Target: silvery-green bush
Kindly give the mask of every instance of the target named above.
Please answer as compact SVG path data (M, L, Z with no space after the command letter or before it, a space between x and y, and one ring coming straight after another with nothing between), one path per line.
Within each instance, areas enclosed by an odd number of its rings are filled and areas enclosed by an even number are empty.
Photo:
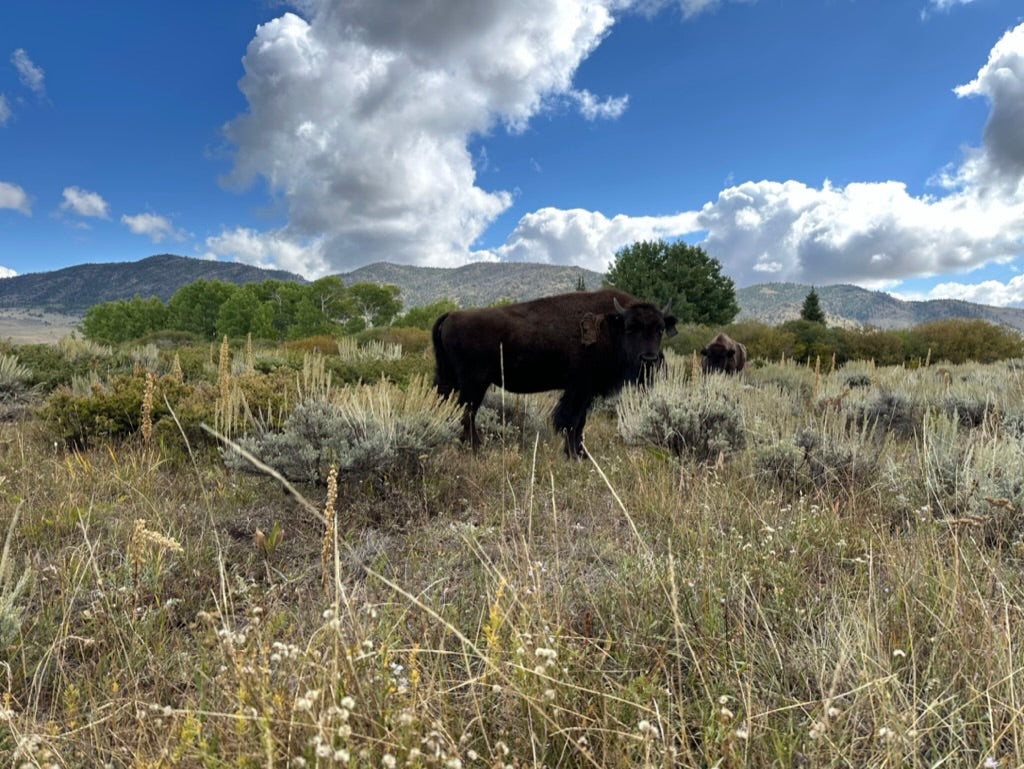
M423 459L441 447L456 440L461 430L461 411L454 400L442 400L423 378L417 378L404 390L387 381L337 390L330 399L306 399L291 411L280 430L258 429L238 441L239 446L290 480L317 483L325 482L332 462L342 477L356 477L418 467ZM227 448L224 462L237 469L255 470L251 462L238 452Z
M743 413L738 403L738 393L742 385L739 378L718 375L703 378L697 382L681 383L675 378L659 379L650 388L628 388L622 391L617 408L618 430L627 443L667 448L677 456L687 455L699 461L715 460L720 454L730 454L743 448L747 444Z
M28 383L31 376L29 369L20 363L15 355L0 354L0 403L11 403L24 398L31 389Z
M956 415L935 411L926 415L917 451L918 471L912 473L898 472L890 480L894 495L900 496L907 504L938 518L959 520L975 527L989 544L1020 538L1024 531L1024 447L1016 437L1003 431L972 428Z
M886 388L873 391L862 399L849 399L851 415L857 423L873 430L877 430L879 434L890 434L897 438L907 439L919 434L926 407L912 392Z
M18 639L25 608L19 604L33 583L34 576L27 558L23 569L19 574L14 568L14 560L11 554L11 543L18 517L18 510L16 510L9 524L0 554L0 651Z
M508 393L499 389L488 392L476 415L476 425L485 442L502 442L512 445L531 446L538 434L542 437L552 434L551 415L556 399L551 393L544 393L527 395Z
M863 425L859 426L842 414L824 414L799 430L791 437L763 443L754 450L754 467L759 476L773 485L783 485L804 493L816 490L846 493L870 489L875 485L885 444L876 440L873 431Z

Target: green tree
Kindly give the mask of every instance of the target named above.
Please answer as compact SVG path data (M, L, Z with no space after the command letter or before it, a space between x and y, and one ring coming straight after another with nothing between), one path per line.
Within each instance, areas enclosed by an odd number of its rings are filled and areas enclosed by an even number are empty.
M812 288L805 298L800 315L801 320L824 324L826 321L825 315L820 305L819 297L814 288Z
M306 287L306 295L318 308L321 313L332 323L342 325L358 314L359 310L354 299L341 279L336 276L328 276L317 280Z
M254 338L269 339L277 339L274 327L274 310L271 302L265 300L260 284L246 284L233 293L220 307L216 325L218 335L226 335L233 338L239 338L251 333Z
M397 327L417 328L429 330L437 318L444 313L455 309L459 306L452 300L443 298L429 304L412 308L403 315L395 319L393 325Z
M721 274L721 264L701 248L679 241L672 243L659 240L637 242L618 251L605 279L605 283L642 298L662 305L671 299L673 313L681 323L698 323L715 326L730 323L739 312L733 280Z
M299 305L306 294L307 288L303 285L292 281L268 280L255 284L248 284L242 288L254 291L259 300L269 308L271 331L270 338L281 340L288 337L291 328L295 325Z
M167 328L167 309L157 296L144 299L136 296L130 300L119 300L97 304L87 309L84 315L82 325L83 336L94 341L106 343L118 343L132 340Z
M338 336L342 334L342 327L337 323L332 321L323 311L322 307L311 296L304 296L299 302L296 307L292 325L287 329L287 336L292 339L321 335Z
M216 324L221 305L240 287L217 279L208 281L200 279L179 288L167 302L168 320L168 328L191 332L211 341L217 338Z
M834 354L838 365L848 360L847 338L841 329L827 327L823 324L801 319L784 322L779 328L782 331L792 335L793 343L792 348L787 351L787 357L812 365L818 357L823 362L828 362Z
M918 357L927 357L927 350L931 351L931 361L943 360L953 363L973 362L988 363L1004 359L1019 357L1024 353L1024 341L1019 333L1008 328L979 319L952 318L919 325L911 329L912 335L918 339Z
M389 284L381 285L370 283L355 283L348 287L348 294L355 303L357 315L362 318L366 325L376 327L389 325L401 309L402 304L398 297L400 290L397 286Z

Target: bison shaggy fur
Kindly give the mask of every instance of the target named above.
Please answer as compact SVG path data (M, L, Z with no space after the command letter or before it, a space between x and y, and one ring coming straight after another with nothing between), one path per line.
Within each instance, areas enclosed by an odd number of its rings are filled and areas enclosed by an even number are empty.
M474 418L488 388L494 384L516 394L556 390L564 391L553 412L554 427L565 435L565 453L572 458L585 457L582 438L587 413L595 397L615 393L626 383L642 381L663 362L661 337L676 333L676 318L670 314L670 305L662 309L619 290L607 289L591 292L574 292L505 306L451 311L440 316L433 325L432 338L436 362L435 386L443 397L457 391L459 402L465 405L462 436L475 448L481 443Z
M712 372L737 373L743 371L747 358L747 351L745 345L733 339L725 333L719 333L701 350L702 360L702 370L707 373Z

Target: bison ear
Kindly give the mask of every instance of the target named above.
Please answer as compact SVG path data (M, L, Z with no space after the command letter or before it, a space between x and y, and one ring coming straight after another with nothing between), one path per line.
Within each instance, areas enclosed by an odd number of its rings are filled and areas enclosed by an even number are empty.
M598 341L600 328L603 316L592 313L586 313L580 321L580 325L581 341L584 346L592 345Z
M677 319L675 316L669 315L664 318L665 326L665 336L670 337L675 336L678 332L676 327Z

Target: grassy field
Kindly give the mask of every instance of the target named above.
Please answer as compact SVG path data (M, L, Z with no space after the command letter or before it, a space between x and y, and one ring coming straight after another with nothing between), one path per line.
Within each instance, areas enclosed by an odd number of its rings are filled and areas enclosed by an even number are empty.
M18 344L43 343L53 343L73 332L81 321L80 317L54 313L16 309L0 309L0 339L6 339Z
M505 425L496 416L488 445L477 455L452 442L380 471L342 472L339 484L285 484L267 474L226 467L217 451L172 434L65 449L43 422L28 415L0 424L0 699L0 765L44 767L1012 767L1024 765L1024 571L1024 378L1013 364L880 369L858 362L831 373L789 363L765 365L740 378L693 379L689 360L671 358L669 376L648 393L631 392L594 408L585 438L592 460L570 463L544 421L551 397L508 398ZM336 407L396 420L398 391L382 383L356 399L328 383L312 390ZM427 404L439 424L453 420L440 404Z

